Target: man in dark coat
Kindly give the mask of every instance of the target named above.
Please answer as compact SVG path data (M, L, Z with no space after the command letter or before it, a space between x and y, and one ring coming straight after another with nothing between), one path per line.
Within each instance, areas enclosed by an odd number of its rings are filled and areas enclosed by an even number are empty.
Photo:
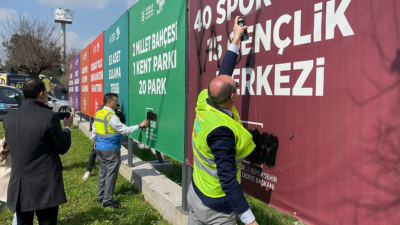
M40 225L45 224L57 224L58 206L67 202L64 187L62 173L62 166L59 154L63 155L69 150L71 143L71 138L70 127L73 122L72 113L69 119L64 119L65 127L63 131L60 122L59 116L46 106L47 102L47 96L46 89L43 82L39 79L32 79L25 83L23 90L24 97L26 98L20 108L7 114L4 118L3 124L12 159L12 166L8 192L8 206L12 212L16 212L18 224L32 224L35 211Z

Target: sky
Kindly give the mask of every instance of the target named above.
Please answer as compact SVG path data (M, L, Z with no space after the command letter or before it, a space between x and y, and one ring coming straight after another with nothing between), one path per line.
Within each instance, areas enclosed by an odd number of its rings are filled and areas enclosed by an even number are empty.
M54 12L51 10L55 8L71 9L76 12L73 16L73 23L69 25L66 25L67 41L67 48L76 46L77 48L82 49L88 45L103 31L107 30L121 16L139 0L0 0L0 24L7 20L7 18L16 18L21 14L30 18L38 16L42 19L54 22ZM61 24L56 24L59 28L58 30L61 34Z

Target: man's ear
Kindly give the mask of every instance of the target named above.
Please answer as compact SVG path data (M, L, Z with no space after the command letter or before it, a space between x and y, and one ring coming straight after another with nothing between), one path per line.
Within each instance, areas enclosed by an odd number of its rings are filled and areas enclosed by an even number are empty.
M234 93L232 93L231 98L230 96L231 101L235 102L237 97L236 97Z

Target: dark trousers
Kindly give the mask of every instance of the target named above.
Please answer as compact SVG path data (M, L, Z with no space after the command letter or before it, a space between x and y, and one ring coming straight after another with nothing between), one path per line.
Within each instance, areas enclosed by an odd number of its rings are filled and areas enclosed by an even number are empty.
M87 171L91 172L94 166L96 159L96 150L94 149L94 145L93 148L89 157L88 163L87 166Z
M91 118L90 116L90 122L89 120L90 123L89 130L91 133L92 129L92 126L94 122L94 118Z
M114 203L113 197L116 181L118 175L119 169L121 163L120 150L96 150L99 162L98 190L98 199L102 199L104 205L108 205Z
M38 219L39 225L56 225L57 221L59 206L54 207L41 210L35 211L22 212L17 207L16 215L17 213L17 224L20 225L33 225L34 214L36 211L36 215Z

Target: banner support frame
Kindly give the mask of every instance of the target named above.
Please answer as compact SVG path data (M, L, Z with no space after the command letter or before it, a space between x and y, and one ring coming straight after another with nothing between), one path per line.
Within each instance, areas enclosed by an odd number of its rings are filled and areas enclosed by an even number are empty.
M184 125L185 123L184 130L184 159L182 165L182 211L186 214L188 214L188 202L187 195L192 175L192 168L187 164L188 150L187 144L188 142L188 89L188 85L185 85L185 110ZM186 0L185 24L185 80L185 84L187 84L189 75L189 62L188 58L189 54L188 50L189 48L189 41L188 22L189 0Z

